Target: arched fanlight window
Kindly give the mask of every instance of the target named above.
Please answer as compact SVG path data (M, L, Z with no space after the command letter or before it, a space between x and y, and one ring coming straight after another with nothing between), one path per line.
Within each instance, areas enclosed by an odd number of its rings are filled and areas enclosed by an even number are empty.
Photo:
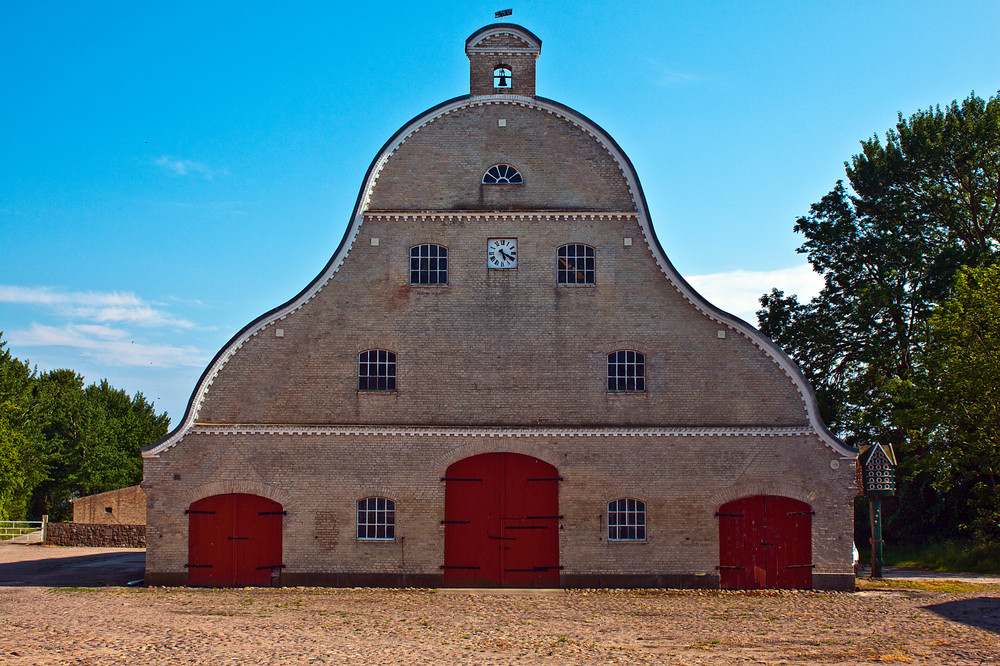
M519 172L512 166L504 164L499 164L490 167L484 175L482 181L483 184L523 184L523 179Z
M494 88L501 89L511 89L511 70L504 66L500 66L494 69L493 77L494 83Z

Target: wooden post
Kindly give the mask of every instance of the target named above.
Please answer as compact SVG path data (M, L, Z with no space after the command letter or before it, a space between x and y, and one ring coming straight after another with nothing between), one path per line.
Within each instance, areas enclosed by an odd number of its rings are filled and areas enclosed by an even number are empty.
M876 579L882 579L883 553L883 546L881 516L881 495L872 495L868 497L870 505L870 518L872 534L871 543L871 578Z

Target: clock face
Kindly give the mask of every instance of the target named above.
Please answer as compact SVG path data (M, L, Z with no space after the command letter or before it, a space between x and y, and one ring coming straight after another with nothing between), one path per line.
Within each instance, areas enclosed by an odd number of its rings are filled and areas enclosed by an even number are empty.
M488 267L492 269L512 269L517 267L517 239L489 239L487 247L487 259Z

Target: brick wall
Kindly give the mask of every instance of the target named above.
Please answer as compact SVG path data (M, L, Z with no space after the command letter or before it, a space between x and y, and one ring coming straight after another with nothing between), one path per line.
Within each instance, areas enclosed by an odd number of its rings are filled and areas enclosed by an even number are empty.
M815 511L813 526L813 555L817 580L847 581L851 574L853 465L839 463L839 455L822 446L814 436L596 436L551 434L547 436L451 435L325 434L320 431L294 434L190 434L169 453L147 460L145 486L151 500L147 566L151 579L184 583L189 505L204 496L241 491L280 501L286 513L283 532L284 580L311 573L315 576L345 574L440 576L443 554L444 483L440 482L450 464L480 452L509 451L533 456L555 465L564 480L559 487L560 561L567 581L643 575L698 577L716 585L719 554L717 511L722 504L744 495L767 494L790 496L809 503ZM608 543L604 523L607 502L620 497L634 497L647 502L647 540L643 543ZM397 540L388 542L365 542L356 540L356 500L373 495L396 501Z
M533 217L394 216L369 214L356 244L334 279L304 307L247 342L223 368L209 390L197 420L212 423L307 423L551 425L790 425L807 423L803 398L780 368L746 337L730 330L719 339L720 326L690 306L658 270L634 216ZM646 354L647 391L641 394L608 394L606 354L625 347ZM374 347L397 352L397 391L385 394L357 392L358 353ZM409 286L409 247L429 241L449 248L449 284L445 287ZM597 272L594 287L556 286L556 248L572 241L595 247ZM519 241L519 267L512 271L487 270L485 254L488 237L516 237Z
M622 211L635 210L635 205L619 166L599 143L574 124L547 111L514 103L513 102L474 103L434 119L408 138L382 168L368 208L372 210L603 210ZM514 165L524 178L524 185L483 186L481 180L488 168L498 162Z
M73 522L85 524L101 524L144 525L146 521L146 496L139 485L98 494L83 497L73 500Z

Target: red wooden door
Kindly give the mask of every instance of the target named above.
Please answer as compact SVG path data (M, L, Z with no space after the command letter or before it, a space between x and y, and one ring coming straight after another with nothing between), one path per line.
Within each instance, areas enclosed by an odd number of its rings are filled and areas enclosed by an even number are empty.
M282 549L282 508L280 504L263 497L245 494L228 494L206 497L192 504L189 509L189 559L188 564L189 584L193 586L223 587L238 586L272 586L272 569L280 570Z
M722 506L718 513L720 536L720 585L727 589L762 589L779 588L808 589L812 587L811 539L811 509L808 504L791 498L778 496L753 496L732 501Z
M491 453L468 458L450 466L446 474L444 585L455 587L559 587L558 510L558 472L552 465L528 456L510 453Z

